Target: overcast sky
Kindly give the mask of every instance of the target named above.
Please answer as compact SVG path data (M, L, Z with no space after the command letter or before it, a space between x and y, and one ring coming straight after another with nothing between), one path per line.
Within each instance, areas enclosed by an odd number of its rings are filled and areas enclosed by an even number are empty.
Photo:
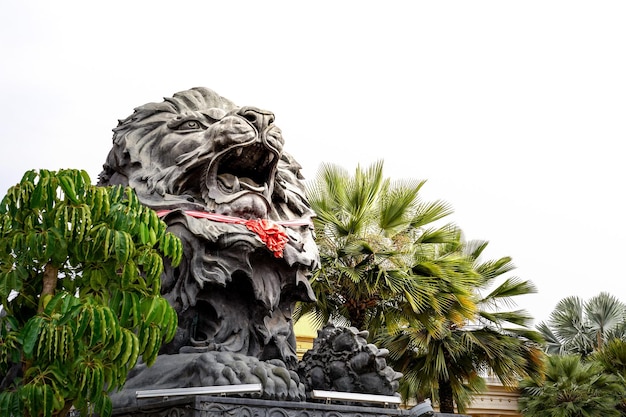
M87 170L95 183L111 144L111 130L137 106L195 86L207 86L240 105L251 105L273 111L286 139L286 150L299 160L308 179L313 179L321 162L335 163L351 170L383 158L388 177L425 179L424 200L443 199L456 210L451 219L465 231L467 238L489 240L488 259L511 256L518 267L514 274L536 283L540 294L520 298L518 307L528 309L538 321L545 320L560 299L574 294L587 299L605 290L625 301L626 204L624 200L626 117L626 3L622 1L433 1L429 2L299 1L29 1L5 0L0 7L0 191L2 195L29 169L81 168Z

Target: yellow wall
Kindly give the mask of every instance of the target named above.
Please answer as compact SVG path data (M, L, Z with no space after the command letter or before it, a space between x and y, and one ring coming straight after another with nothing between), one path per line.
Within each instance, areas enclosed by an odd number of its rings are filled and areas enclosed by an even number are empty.
M310 316L304 316L294 325L294 329L296 337L297 351L298 358L301 359L303 354L308 350L312 348L313 344L313 340L317 337L317 331L318 327L313 323Z
M505 387L495 378L487 377L487 390L482 394L476 395L466 411L467 414L473 417L521 417L521 414L517 411L519 394L516 390L509 389Z

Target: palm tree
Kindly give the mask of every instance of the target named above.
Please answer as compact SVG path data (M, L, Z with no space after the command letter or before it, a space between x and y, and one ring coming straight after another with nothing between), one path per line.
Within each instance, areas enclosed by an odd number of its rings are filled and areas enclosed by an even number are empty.
M312 283L318 302L314 305L301 305L296 312L296 318L310 311L314 313L320 325L330 320L371 331L387 322L395 322L408 313L424 309L434 289L413 278L410 269L415 250L415 242L445 242L455 238L450 226L425 228L452 213L449 206L443 202L422 203L418 194L425 181L391 181L383 176L383 162L378 162L365 169L357 167L354 176L336 165L323 165L313 183L307 184L307 196L317 216L314 220L322 265L314 274Z
M308 185L307 194L315 213L316 241L320 250L321 266L314 274L311 284L319 301L314 305L300 305L295 314L295 319L312 310L319 324L330 321L369 330L370 339L393 351L390 360L396 369L406 373L405 398L439 397L442 412L453 412L455 399L460 408L467 402L469 392L478 392L485 385L479 373L490 367L505 381L516 380L517 376L535 375L541 354L534 343L538 335L524 328L530 318L522 311L501 312L497 309L516 295L534 292L532 284L512 277L485 296L476 291L489 288L495 279L513 268L508 257L484 264L477 261L487 242L463 243L461 231L452 225L432 226L451 212L447 204L441 202L421 203L418 193L425 181L392 182L382 176L383 164L379 162L366 169L357 168L354 176L334 165L324 165L313 183ZM504 329L503 323L512 323L523 327Z
M603 367L596 361L583 361L579 355L552 355L547 358L544 379L525 379L520 383L521 395L518 401L520 411L524 416L543 417L602 417L621 416L616 407L620 399L624 394L624 388L616 376L603 372Z
M591 355L591 359L599 363L604 369L604 371L617 377L623 387L626 387L626 341L616 338L614 338L605 344L602 349L595 352ZM626 396L622 395L617 407L623 415L626 415Z
M494 261L480 262L479 257L487 246L487 242L479 241L463 243L459 240L458 246L448 245L442 257L460 256L470 262L472 269L463 268L456 271L457 275L437 276L441 291L435 298L463 300L459 297L458 286L450 286L448 282L461 282L469 276L478 275L480 279L470 290L475 309L467 308L468 302L449 303L444 311L431 310L416 316L409 326L396 333L392 338L380 337L376 341L391 351L390 358L395 369L405 374L400 388L404 399L430 397L438 400L441 412L453 413L455 402L459 411L463 412L472 395L483 391L485 386L483 375L489 372L495 374L504 385L515 386L522 377L540 375L543 356L539 347L541 339L537 332L529 330L531 318L525 311L501 311L501 307L511 305L515 296L533 293L537 290L531 283L515 277L509 278L486 294L481 293L493 287L494 281L514 269L510 257L505 257ZM421 261L416 267L422 274L425 270ZM431 325L434 320L440 320L439 326Z
M614 374L624 381L624 385L626 386L626 341L619 339L613 339L607 343L602 349L595 352L591 357L591 359L599 362L604 367L607 372Z
M626 338L626 305L610 294L603 292L585 302L581 298L574 296L565 298L560 301L551 314L547 322L540 323L537 328L542 334L546 341L546 352L550 354L562 354L575 353L586 356L601 348L609 341L615 338Z

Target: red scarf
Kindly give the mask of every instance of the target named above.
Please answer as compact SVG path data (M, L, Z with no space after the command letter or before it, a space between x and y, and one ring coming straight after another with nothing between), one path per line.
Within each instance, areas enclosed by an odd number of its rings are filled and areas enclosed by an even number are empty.
M272 251L276 258L282 258L284 249L288 240L287 234L285 232L283 227L294 227L310 225L310 220L303 220L303 219L287 221L274 222L268 219L260 219L248 220L236 217L206 212L190 210L183 210L183 213L196 218L205 218L213 221L236 224L242 224L257 235L270 251ZM171 210L161 210L156 212L159 217L163 217L173 211Z

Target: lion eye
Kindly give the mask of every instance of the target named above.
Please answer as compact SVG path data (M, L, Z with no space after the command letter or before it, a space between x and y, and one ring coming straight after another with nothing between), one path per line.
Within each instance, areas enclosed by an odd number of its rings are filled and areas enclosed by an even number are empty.
M194 120L188 120L178 126L178 130L194 130L202 128L202 126L198 121Z
M181 121L176 121L169 125L170 129L185 131L203 130L207 127L195 119L188 119Z

